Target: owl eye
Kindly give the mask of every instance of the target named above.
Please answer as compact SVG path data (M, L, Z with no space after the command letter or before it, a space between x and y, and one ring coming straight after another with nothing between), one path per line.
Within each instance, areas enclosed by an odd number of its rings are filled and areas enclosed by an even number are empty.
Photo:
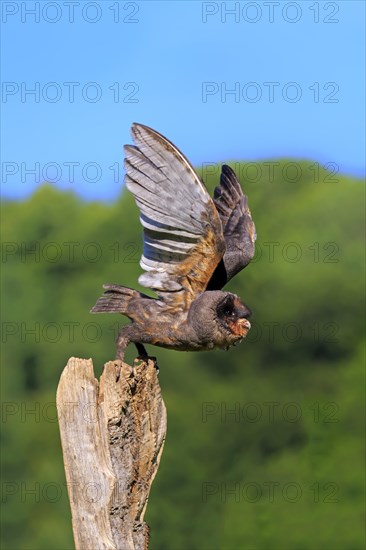
M224 301L219 304L217 311L220 316L228 318L228 317L232 318L236 317L236 308L235 308L232 300L231 297L227 297Z
M233 317L235 316L235 312L231 306L227 306L224 310L224 314L225 316L229 316Z

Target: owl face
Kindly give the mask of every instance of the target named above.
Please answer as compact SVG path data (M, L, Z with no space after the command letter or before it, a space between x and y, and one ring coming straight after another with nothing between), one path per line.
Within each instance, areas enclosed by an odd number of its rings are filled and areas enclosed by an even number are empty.
M250 317L251 313L250 309L242 303L238 296L227 292L223 299L218 304L216 310L218 319L220 323L225 329L230 331L235 336L242 338L246 336L251 327L250 321L247 319Z

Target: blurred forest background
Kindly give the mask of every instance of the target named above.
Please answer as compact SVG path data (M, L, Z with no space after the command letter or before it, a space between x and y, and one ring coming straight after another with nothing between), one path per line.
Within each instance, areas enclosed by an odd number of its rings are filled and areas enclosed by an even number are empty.
M268 164L251 167L232 163L246 192L257 229L257 253L253 262L228 285L228 290L238 293L253 310L253 327L245 342L228 352L181 353L149 348L150 354L158 356L162 390L168 413L168 435L158 474L154 481L145 518L151 528L151 550L279 549L283 550L362 549L365 543L363 530L364 326L363 278L364 272L364 182L322 170L316 163L281 160L270 178ZM45 184L24 202L5 202L2 207L2 402L2 549L63 550L73 548L71 522L54 401L59 376L70 356L92 357L99 376L104 362L114 358L116 329L125 319L116 315L91 315L89 311L101 293L103 283L110 282L138 288L141 230L133 198L124 191L114 204L81 201L75 194ZM210 191L218 181L219 165L202 174ZM126 359L131 362L136 351L131 346Z

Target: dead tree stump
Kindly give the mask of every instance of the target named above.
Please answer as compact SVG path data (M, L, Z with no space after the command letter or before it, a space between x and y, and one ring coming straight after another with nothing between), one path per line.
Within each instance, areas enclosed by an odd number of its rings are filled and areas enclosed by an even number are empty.
M144 550L148 548L149 528L143 520L151 485L157 471L165 439L167 422L165 406L161 394L156 367L153 361L136 363L134 367L117 360L106 363L99 384L94 375L92 360L70 358L61 376L57 392L57 405L65 471L72 516L72 524L76 550Z

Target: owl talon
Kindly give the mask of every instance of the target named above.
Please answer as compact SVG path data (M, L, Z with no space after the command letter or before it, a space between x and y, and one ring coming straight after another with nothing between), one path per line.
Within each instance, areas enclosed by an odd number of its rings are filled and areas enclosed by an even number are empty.
M148 355L148 354L144 346L140 343L135 343L135 346L137 350L138 354L138 355L137 359L147 363L149 358Z

